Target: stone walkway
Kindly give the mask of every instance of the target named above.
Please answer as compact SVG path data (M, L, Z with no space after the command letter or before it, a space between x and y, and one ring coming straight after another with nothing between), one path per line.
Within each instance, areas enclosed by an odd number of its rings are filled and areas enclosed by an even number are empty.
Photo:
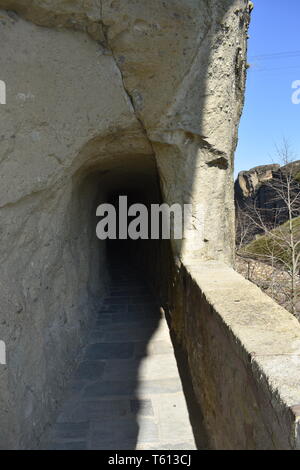
M160 314L145 286L136 273L114 269L110 295L105 301L97 322L97 327L92 333L84 352L84 357L75 375L56 422L52 427L42 447L44 449L100 449L115 450L149 449L153 450L166 449L196 449L185 400L166 321Z

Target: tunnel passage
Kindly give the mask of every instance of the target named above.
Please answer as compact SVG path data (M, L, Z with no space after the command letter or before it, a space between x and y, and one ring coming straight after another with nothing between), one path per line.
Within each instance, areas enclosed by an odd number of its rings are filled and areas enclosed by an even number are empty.
M128 261L142 272L147 279L147 283L157 292L162 293L167 290L170 251L170 240L151 240L150 204L159 204L163 203L160 189L159 178L154 157L150 155L140 155L134 154L111 157L85 165L76 172L73 178L73 186L68 235L73 253L78 255L76 269L82 273L82 290L86 287L91 301L97 305L97 301L103 294L109 284L110 274L110 267L114 264ZM149 209L148 227L149 239L145 240L119 239L119 197L126 196L128 209L132 204L142 204ZM116 209L116 239L99 240L96 235L96 229L101 217L95 215L100 204L113 204ZM135 218L128 216L128 224Z
M160 296L167 274L162 274L168 269L162 259L162 254L170 243L166 240L119 239L119 198L126 196L128 206L139 203L150 209L150 205L162 203L155 163L151 158L140 160L127 158L125 162L117 160L106 167L86 168L74 177L73 211L77 226L79 257L84 260L84 248L89 252L89 292L94 298L105 290L104 301L97 307L88 338L81 352L81 360L60 409L56 422L42 438L42 447L54 449L140 449L168 447L195 449L195 442L188 409L166 320L161 309ZM117 235L115 239L99 240L96 236L96 226L100 219L96 215L97 206L104 203L116 207L117 223ZM128 223L135 218L128 216ZM149 233L151 223L149 216Z
M159 241L142 240L119 239L119 213L118 208L120 196L126 196L128 208L133 203L141 203L148 207L153 203L160 204L161 200L158 178L155 161L152 157L138 156L134 155L131 157L110 159L107 163L103 163L80 169L74 176L74 185L73 208L74 218L80 228L74 231L87 235L90 251L94 252L90 261L90 267L95 266L95 255L99 261L101 278L100 283L103 279L103 273L108 274L108 267L113 258L118 258L117 254L122 257L131 253L135 263L141 262L146 263L145 253L150 250L158 249ZM96 227L100 219L96 214L97 207L104 203L112 204L116 209L116 239L99 240L96 236ZM133 218L128 217L129 222Z

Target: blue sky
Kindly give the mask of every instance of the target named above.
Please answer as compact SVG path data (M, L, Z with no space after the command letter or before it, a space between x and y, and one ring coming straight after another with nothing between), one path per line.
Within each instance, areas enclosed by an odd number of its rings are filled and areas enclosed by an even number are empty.
M242 170L247 170L255 166L271 163L277 159L274 150L275 145L280 143L284 137L289 141L296 155L300 160L300 105L292 104L292 83L296 80L300 80L300 0L254 0L255 7L252 13L252 20L249 33L250 37L249 41L248 60L251 66L248 73L246 96L246 101L239 132L239 142L235 158L235 175Z

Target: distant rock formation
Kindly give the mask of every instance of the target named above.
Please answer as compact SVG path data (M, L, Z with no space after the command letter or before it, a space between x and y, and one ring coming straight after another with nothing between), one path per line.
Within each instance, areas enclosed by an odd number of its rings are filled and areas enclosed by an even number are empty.
M300 160L298 160L282 167L278 164L265 165L255 167L247 171L240 172L235 183L235 200L236 206L242 210L246 210L255 204L256 208L264 210L270 214L272 209L275 209L282 206L282 201L279 200L277 195L272 186L272 183L279 179L285 173L290 172L296 181L300 183ZM286 219L283 212L280 222L284 222Z
M243 202L243 201L256 196L259 190L264 184L265 182L270 181L273 177L274 173L280 169L280 165L276 164L270 165L265 165L252 168L248 171L244 171L240 172L236 181L235 186L235 196L238 201Z

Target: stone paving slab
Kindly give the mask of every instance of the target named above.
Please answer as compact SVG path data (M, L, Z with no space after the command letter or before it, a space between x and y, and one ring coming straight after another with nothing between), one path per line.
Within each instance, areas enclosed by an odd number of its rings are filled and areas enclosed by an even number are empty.
M103 374L103 380L128 380L128 378L135 379L137 368L139 380L151 380L175 378L177 381L178 375L178 371L176 361L166 361L165 354L153 354L151 355L144 356L140 359L135 358L128 360L115 360L107 361L107 366Z
M64 404L57 419L57 422L63 422L79 423L87 420L90 422L94 421L101 422L107 419L111 419L127 417L131 416L132 411L131 407L130 400L126 399L119 399L112 400L109 398L106 400L95 400L75 402L71 402Z
M81 362L71 382L54 424L43 440L41 448L45 449L72 450L89 450L93 449L120 450L144 449L155 450L164 449L168 450L195 449L194 438L167 324L139 276L132 275L128 281L127 270L121 274L116 270L111 290L98 314L96 328L92 331Z
M164 354L168 355L173 354L174 356L174 353L172 345L170 341L162 340L157 340L159 341L154 341L147 344L143 342L139 342L135 343L135 357L138 357L146 355L160 355Z
M195 447L194 439L190 440L182 441L183 440L171 442L167 440L165 441L161 440L159 444L159 450L196 450ZM152 443L140 443L136 445L136 450L158 450L157 445L158 444Z
M78 441L80 442L75 441L65 442L54 441L50 441L46 444L41 446L41 450L88 450L87 443L86 441Z
M127 343L123 342L119 343L118 342L114 343L109 343L104 342L100 343L96 343L88 346L85 356L86 359L93 360L105 359L120 358L129 359L127 358L133 357L134 349L134 345L131 343Z

